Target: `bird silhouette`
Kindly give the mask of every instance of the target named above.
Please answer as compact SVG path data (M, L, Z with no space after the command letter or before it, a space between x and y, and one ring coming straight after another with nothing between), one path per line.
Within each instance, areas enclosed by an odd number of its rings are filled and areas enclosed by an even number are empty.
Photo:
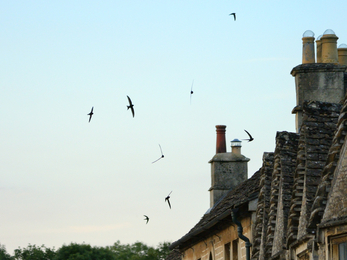
M250 142L254 140L254 139L248 131L244 130L248 135L249 137L249 139L242 139L244 140L248 140L248 142Z
M236 13L231 13L228 15L233 15L234 17L234 21L236 21Z
M145 215L144 214L145 219L143 220L146 220L146 225L149 221L149 217Z
M162 147L161 149L160 143L159 145L161 152L161 157L151 163L154 163L163 158L164 158L164 156L162 152Z
M172 190L166 198L165 199L165 203L167 201L170 208L171 210L171 205L169 199L170 199L170 195L172 192Z
M127 106L127 111L130 107L133 116L133 118L135 113L134 112L134 107L133 109L134 105L133 106L132 102L129 96L127 96L129 102L129 106Z
M88 114L86 115L89 115L89 122L90 122L92 117L94 113L93 112L93 108L92 106L91 112Z
M191 86L190 97L190 105L191 103L192 94L194 93L193 90L194 79Z

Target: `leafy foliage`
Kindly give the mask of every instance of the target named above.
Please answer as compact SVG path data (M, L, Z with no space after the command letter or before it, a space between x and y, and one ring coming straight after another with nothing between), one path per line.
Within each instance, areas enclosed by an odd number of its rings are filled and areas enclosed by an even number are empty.
M40 247L35 246L37 245L30 245L26 248L21 248L15 249L14 254L15 252L14 257L13 259L18 260L52 260L55 255L54 248L53 249L47 248L43 245Z
M72 243L69 245L65 245L60 248L57 252L55 257L54 260L116 260L114 252L107 248L97 247L91 247L90 245L84 244L78 244Z
M164 260L170 251L169 248L170 243L166 242L160 243L157 248L154 248L146 245L141 242L137 242L133 244L122 245L119 240L111 246L105 247L93 247L87 244L80 244L72 243L69 245L64 245L56 251L53 249L48 248L43 245L42 246L30 245L26 248L19 248L14 250L14 256L12 256L6 252L5 246L0 245L0 260Z
M119 240L114 245L110 247L115 253L116 255L116 259L119 260L160 260L165 259L169 252L169 248L168 248L170 244L169 242L160 243L157 249L148 246L140 242L137 242L131 245L127 244L128 245L121 245Z
M0 260L10 260L14 259L6 252L6 250L5 246L4 246L0 244Z

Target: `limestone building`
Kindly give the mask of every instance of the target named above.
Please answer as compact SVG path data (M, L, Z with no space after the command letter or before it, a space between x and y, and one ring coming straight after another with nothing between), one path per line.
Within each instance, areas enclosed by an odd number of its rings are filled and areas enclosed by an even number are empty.
M216 154L211 160L210 208L196 225L183 237L172 243L170 248L172 252L167 259L174 260L255 260L270 259L303 260L347 260L347 140L347 100L346 96L347 80L347 45L342 44L337 47L338 38L332 30L327 30L315 40L313 32L307 30L302 37L303 49L302 63L292 69L291 74L295 79L296 105L292 112L296 117L296 133L283 131L276 134L276 146L274 152L264 152L262 167L247 180L247 162L250 160L241 154L240 142L233 140L231 153L225 151L225 126L217 126L217 145Z

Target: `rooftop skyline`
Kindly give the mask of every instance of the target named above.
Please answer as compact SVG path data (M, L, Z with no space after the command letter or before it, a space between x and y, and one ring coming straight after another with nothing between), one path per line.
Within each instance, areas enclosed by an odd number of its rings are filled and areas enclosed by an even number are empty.
M209 208L210 166L207 162L215 155L216 137L215 125L226 125L227 152L230 152L230 141L234 139L248 139L245 129L255 138L252 142L242 141L241 153L251 159L248 165L248 177L252 176L261 166L263 152L274 152L276 131L295 131L295 117L290 113L296 104L294 79L290 74L291 69L302 62L302 35L307 30L313 31L316 38L327 29L332 29L338 37L338 46L347 42L345 23L344 2L292 1L286 4L274 1L238 3L223 0L217 3L196 1L139 1L72 1L30 1L0 2L0 52L2 128L0 158L1 167L0 198L1 208L0 243L12 254L14 249L32 244L56 247L73 242L102 246L110 245L119 240L124 244L139 241L154 246L163 241L176 241L190 230ZM134 118L130 110L127 95L131 98L135 113ZM169 208L165 198L172 191ZM159 144L165 157L153 164L161 155ZM89 123L89 114L93 106L93 115ZM143 215L151 218L147 225ZM236 13L236 20L228 14Z

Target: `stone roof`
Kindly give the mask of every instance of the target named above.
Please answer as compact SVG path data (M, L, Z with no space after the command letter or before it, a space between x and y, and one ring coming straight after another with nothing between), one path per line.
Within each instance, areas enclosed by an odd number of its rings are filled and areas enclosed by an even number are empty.
M274 153L264 153L263 158L263 163L262 167L260 171L260 188L256 213L255 227L255 231L252 246L252 259L264 259L264 251L263 249L266 242L266 237L265 228L267 224L270 205L271 178L273 170L274 157Z
M295 169L299 135L294 133L284 131L282 132L277 132L276 139L276 146L274 156L274 162L273 171L271 177L270 203L268 217L268 224L265 233L266 238L265 243L264 255L265 259L269 259L275 253L279 253L283 250L283 245L287 228L287 224L289 212L289 208L293 184L293 172Z
M345 142L345 138L347 133L347 100L346 97L338 118L336 130L333 138L331 147L330 147L325 165L321 175L321 180L318 186L313 203L311 212L309 220L309 226L311 229L315 229L317 225L321 223L324 212L327 204L329 191L331 190L332 182L334 175L335 170L341 157L340 155L342 146Z
M178 251L180 250L172 250L169 254L165 259L166 260L181 260L182 258L182 256L180 252Z
M301 239L308 234L311 234L314 230L308 225L313 203L318 186L321 181L321 174L328 156L329 149L331 146L334 132L341 107L339 104L314 101L305 101L303 105L303 122L300 133L299 146L297 154L297 159L296 168L294 174L294 183L290 207L287 234L287 247L296 240Z
M205 214L197 224L184 236L180 239L171 244L170 249L186 247L191 244L203 240L205 235L209 237L212 232L216 232L215 228L211 232L211 228L225 220L230 224L232 220L231 219L231 209L236 208L252 200L257 198L259 193L260 171L257 171L251 178L245 181L239 185L235 188L231 190L217 203L211 208L209 212Z

